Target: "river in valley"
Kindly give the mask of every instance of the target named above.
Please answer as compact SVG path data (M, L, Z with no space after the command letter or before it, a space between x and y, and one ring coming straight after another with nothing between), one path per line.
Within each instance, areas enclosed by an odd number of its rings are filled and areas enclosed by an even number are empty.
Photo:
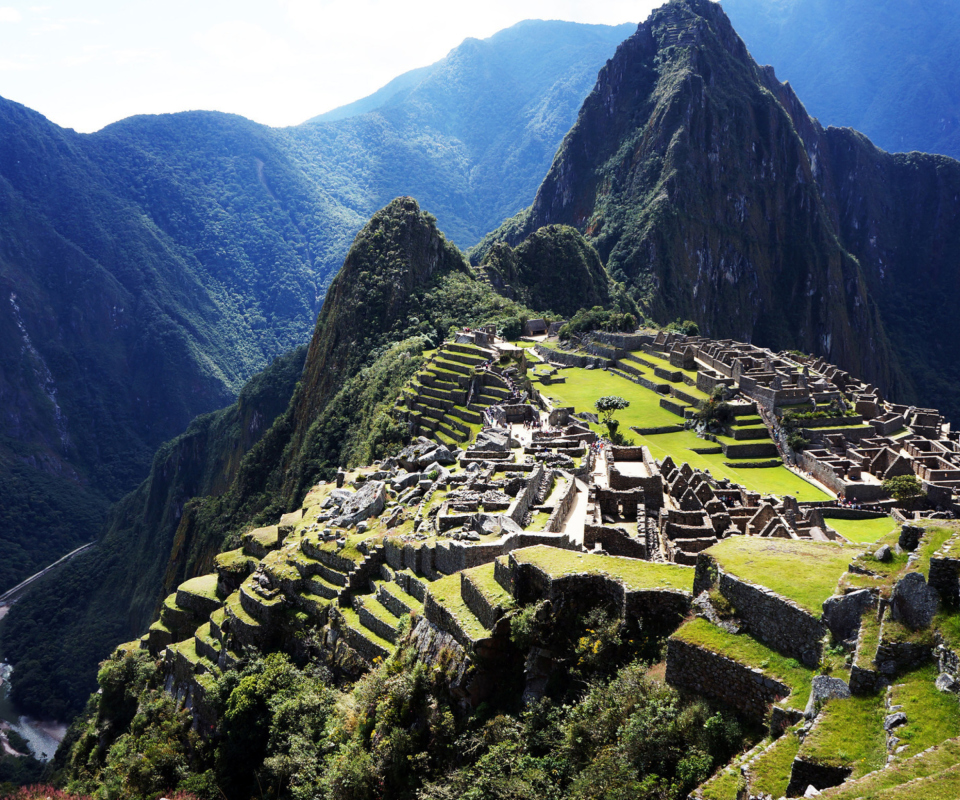
M34 756L42 761L49 761L53 756L59 744L66 732L67 726L60 722L41 721L19 714L10 701L9 696L9 680L13 669L3 661L3 655L0 651L0 729L10 727L27 741ZM0 606L0 625L9 608L8 606Z

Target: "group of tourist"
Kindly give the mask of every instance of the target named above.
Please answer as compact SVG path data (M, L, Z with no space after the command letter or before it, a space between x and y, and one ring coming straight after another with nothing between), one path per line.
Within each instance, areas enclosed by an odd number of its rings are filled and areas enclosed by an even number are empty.
M876 510L872 505L864 504L855 501L847 500L842 493L837 496L837 503L838 507L856 510Z

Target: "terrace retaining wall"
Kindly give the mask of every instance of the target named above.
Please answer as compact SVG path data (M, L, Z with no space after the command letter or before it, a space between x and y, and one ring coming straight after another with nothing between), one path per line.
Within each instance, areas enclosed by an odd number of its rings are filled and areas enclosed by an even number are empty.
M736 709L755 722L762 723L766 717L769 706L790 695L790 689L784 684L763 674L761 670L753 668L688 642L673 638L667 641L666 681L676 687L690 690L725 703Z
M705 553L699 553L697 559L694 596L698 596L701 592L717 586L721 594L735 606L737 615L753 635L769 646L788 656L796 658L807 666L814 667L819 663L822 650L821 640L827 631L826 625L793 601L780 595L765 587L753 584L726 573L712 557Z

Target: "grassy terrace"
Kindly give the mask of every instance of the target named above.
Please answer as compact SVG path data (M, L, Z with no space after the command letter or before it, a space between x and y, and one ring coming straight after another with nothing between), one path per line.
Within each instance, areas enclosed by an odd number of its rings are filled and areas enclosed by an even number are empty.
M725 462L737 463L723 454L700 454L693 452L693 448L709 448L713 443L697 437L693 431L686 430L680 432L646 436L635 436L637 444L649 446L652 456L661 460L667 455L671 456L677 464L687 461L693 468L708 470L715 478L727 478L751 490L763 494L790 495L801 501L819 501L831 499L826 493L801 478L783 466L760 468L739 468L726 466Z
M824 791L823 796L836 800L854 800L859 797L868 800L877 800L881 797L887 798L892 795L880 793L916 780L936 776L942 771L955 766L960 760L960 743L956 739L945 742L934 750L893 764L856 782ZM952 800L960 795L956 791L947 795L927 794L920 797L932 800ZM904 798L910 795L899 795Z
M538 567L552 577L588 573L607 575L620 581L626 588L638 590L663 588L691 592L693 583L694 571L692 567L658 563L600 555L580 553L542 545L512 551L512 555L520 564L527 563Z
M515 604L513 597L502 587L497 583L494 577L494 562L490 562L467 570L463 573L468 577L478 590L492 606L507 609L513 608Z
M893 685L891 692L891 705L902 705L909 722L897 730L896 734L909 749L902 754L903 758L915 755L930 747L960 735L960 707L955 696L937 690L935 683L938 672L935 665L930 664L906 675Z
M835 592L840 577L846 570L854 551L837 544L793 540L738 536L733 536L723 540L706 551L713 556L726 572L750 582L762 585L793 601L818 618L822 612L822 603Z
M886 742L883 724L885 713L882 695L828 701L814 729L808 734L800 748L799 754L804 760L835 767L847 767L852 769L852 778L857 778L884 766L886 758Z
M919 556L918 560L914 562L912 569L919 571L925 576L929 575L930 558L956 533L956 528L936 526L927 528L918 550Z
M732 634L705 620L698 618L683 625L673 634L673 638L698 646L746 665L762 670L765 674L778 680L791 688L791 694L784 704L791 708L804 709L807 702L814 672L801 666L798 661L784 656L746 634Z
M428 590L430 594L439 604L449 611L465 633L474 641L488 637L490 633L468 607L461 594L461 578L459 572L430 583Z
M782 466L756 469L729 467L724 464L731 460L722 454L708 455L694 453L692 448L710 447L712 443L699 439L693 431L688 430L649 436L633 434L629 428L657 428L680 424L683 420L659 406L661 395L607 371L570 368L561 371L567 383L546 385L539 384L540 391L560 406L573 407L579 411L593 411L595 401L602 395L620 395L630 402L630 408L616 414L622 431L636 440L637 445L647 445L655 458L662 459L668 454L679 464L685 461L695 468L710 471L715 478L727 478L752 490L764 494L791 495L802 501L828 500L828 495ZM697 389L684 385L683 390L690 394L697 394ZM592 426L595 430L602 431L602 426Z
M213 573L200 576L189 580L183 583L178 587L178 591L182 591L188 594L206 598L214 601L218 600L217 591L217 584L218 576Z
M338 608L338 612L341 614L345 624L359 635L379 646L388 653L392 652L394 648L393 644L364 626L361 622L356 612L351 608Z
M874 543L887 534L897 529L897 524L892 517L885 517L877 519L854 520L831 518L825 518L824 522L851 542L862 543Z
M775 798L784 797L789 783L793 761L797 754L800 746L800 740L792 728L785 733L770 747L757 758L749 768L751 776L750 787L751 793L755 795L770 795Z
M858 643L859 648L855 665L863 669L871 670L875 668L873 661L880 641L880 625L875 612L869 611L862 616Z

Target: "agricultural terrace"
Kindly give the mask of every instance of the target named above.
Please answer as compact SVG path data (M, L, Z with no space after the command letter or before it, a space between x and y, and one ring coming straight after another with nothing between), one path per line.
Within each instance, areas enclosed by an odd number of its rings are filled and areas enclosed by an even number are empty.
M851 548L838 544L774 538L749 537L737 535L722 540L705 551L717 561L724 571L745 581L764 586L796 603L816 617L821 615L823 602L835 593L839 579L846 572L849 562L857 553Z
M827 525L852 542L859 543L877 543L881 537L899 528L891 516L881 518L860 520L828 518L824 520Z
M553 578L586 573L605 575L621 582L626 588L635 590L658 589L671 589L688 592L692 592L694 569L690 567L572 551L541 545L514 551L512 555L519 564L532 564Z
M790 495L801 501L830 500L825 493L782 466L759 468L739 468L726 465L737 463L721 453L711 454L696 453L693 449L710 449L713 443L699 438L690 430L652 435L638 435L629 428L656 428L682 424L682 419L658 405L662 395L605 370L568 368L559 373L567 382L544 385L536 380L540 392L562 407L573 407L579 412L594 410L594 404L600 396L619 395L630 402L630 407L616 415L621 431L640 445L647 445L655 458L662 459L669 455L679 464L686 461L695 469L708 470L716 479L727 478L749 489L763 494ZM694 388L685 385L683 390L691 394L698 394ZM592 426L599 431L603 430L601 426Z

